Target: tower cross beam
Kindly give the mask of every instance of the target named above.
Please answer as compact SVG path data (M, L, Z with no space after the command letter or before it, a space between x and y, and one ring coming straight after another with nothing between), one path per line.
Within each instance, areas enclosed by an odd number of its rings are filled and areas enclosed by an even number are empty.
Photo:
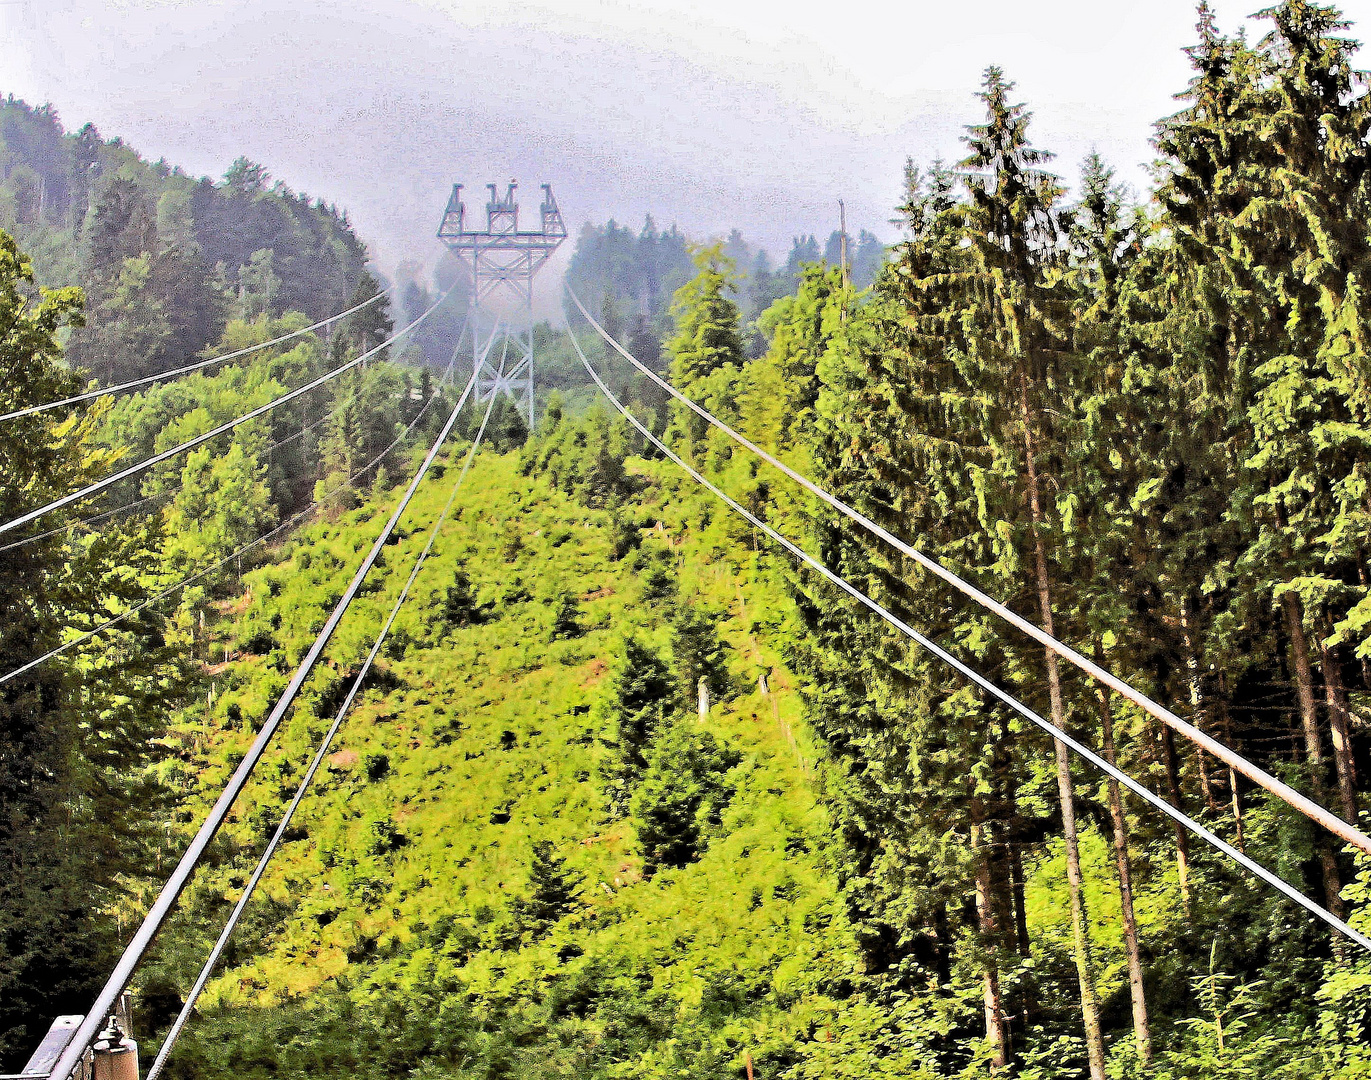
M485 229L474 229L462 197L463 184L454 184L437 235L463 266L470 279L470 320L473 363L476 369L478 397L482 402L497 394L507 394L524 415L531 431L534 423L534 346L532 305L534 276L567 237L566 227L550 184L542 184L543 200L539 207L539 229L520 229L516 182L511 180L503 196L495 184L487 184ZM494 332L501 326L504 340L498 365L492 361L492 340L483 353L478 344L483 326ZM501 293L514 297L519 312L498 319L485 304ZM512 350L514 363L504 362Z

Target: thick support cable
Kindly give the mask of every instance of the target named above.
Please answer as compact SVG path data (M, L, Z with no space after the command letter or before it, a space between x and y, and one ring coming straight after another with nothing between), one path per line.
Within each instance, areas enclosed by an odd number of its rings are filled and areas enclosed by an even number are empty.
M0 525L0 535L22 526L46 514L96 494L119 482L204 443L316 388L363 363L418 326L447 299L451 289L414 320L380 344L303 385L234 419L221 424L206 432L132 465L111 476L96 482Z
M6 421L114 394L141 386L190 373L212 365L228 361L277 345L312 332L350 315L382 298L385 294L379 293L347 310L304 328L262 343L200 361L192 364L111 386L88 391L62 399L23 408L0 415L0 422Z
M401 591L318 748L281 820L252 873L163 1042L145 1080L155 1080L161 1072L252 896L281 842L296 811L306 795L334 739L360 690L443 526L484 436L497 396L492 393L477 434L467 454L461 471Z
M159 894L49 1076L51 1080L69 1080L135 970L255 768L353 599L357 594L458 418L475 382L474 374L395 508L253 742Z
M1285 803L1365 853L1371 854L1371 836L1291 787L1234 750L1210 736L1031 622L1024 618L788 466L694 402L624 349L592 316L568 284L566 291L587 320L606 342L665 391L729 437L776 468L805 489L948 584L1163 723Z
M1371 940L1310 898L1151 791L1147 787L1044 718L856 588L717 487L663 443L616 398L586 358L574 334L569 334L584 366L609 401L654 446L698 482L785 550L987 693L1048 734L1163 813L1370 953Z

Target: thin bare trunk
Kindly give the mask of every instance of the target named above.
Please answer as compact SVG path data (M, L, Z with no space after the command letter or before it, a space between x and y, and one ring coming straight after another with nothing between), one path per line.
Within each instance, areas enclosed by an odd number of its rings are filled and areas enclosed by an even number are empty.
M984 943L983 996L986 1038L991 1047L991 1066L996 1071L1004 1069L1008 1062L1010 1046L998 968L1000 930L993 898L991 857L982 826L976 824L973 828L973 846L976 850L976 903L982 939Z
M1230 765L1229 772L1229 779L1231 794L1231 805L1235 827L1235 844L1240 853L1245 853L1244 821L1236 771Z
M1228 706L1228 695L1226 679L1221 669L1218 676L1218 694L1216 700L1216 705L1218 712L1218 725L1227 745L1236 748ZM1236 771L1230 765L1228 769L1231 803L1235 827L1235 840L1238 850L1245 853L1244 820Z
M1151 1037L1134 907L1126 821L1118 782L1111 775L1107 784L1119 885L1123 926L1128 966L1134 1030L1140 1060L1146 1065L1152 1061ZM1102 725L1102 737L1104 756L1111 765L1116 765L1113 723L1108 691L1102 688L1098 695Z
M1280 598L1290 642L1290 650L1295 669L1299 708L1302 725L1306 758L1310 774L1312 795L1316 802L1326 805L1326 786L1324 780L1324 763L1315 703L1311 660L1303 623L1302 605L1293 590L1286 590ZM1319 837L1319 854L1322 867L1327 907L1335 914L1342 916L1341 884L1334 851L1325 838Z
M1350 734L1350 723L1347 696L1343 682L1339 659L1335 648L1320 641L1321 662L1327 709L1329 715L1334 761L1339 792L1340 809L1345 820L1353 823L1357 822L1356 776Z
M1211 780L1207 766L1205 755L1201 753L1196 753L1195 758L1201 785L1201 790L1207 808L1211 814L1217 814L1219 809L1214 790L1214 786ZM1197 722L1196 727L1202 727Z
M1358 548L1356 559L1360 584L1364 590L1371 586L1371 576L1369 576L1366 563L1365 552ZM1371 690L1371 661L1365 656L1360 656L1360 662L1361 676L1363 689ZM1367 510L1371 510L1371 500L1368 500Z
M1031 955L1031 947L1026 918L1025 878L1021 852L1017 843L1011 842L1008 846L1008 853L1017 950L1020 956L1027 958Z
M1163 725L1160 732L1169 800L1175 809L1182 810L1182 799L1179 778L1178 758L1172 729ZM1188 831L1177 822L1173 822L1175 836L1178 877L1184 912L1188 917L1191 907L1191 896L1189 878Z
M1189 597L1182 599L1180 618L1183 639L1185 648L1190 700L1192 709L1192 723L1198 728L1203 729L1203 706L1204 700L1198 644L1195 635ZM1208 769L1206 758L1203 753L1196 753L1196 762L1202 793L1207 807L1212 814L1217 814L1218 807Z
M1078 836L1068 748L1061 740L1054 740L1056 767L1065 843L1074 950L1080 988L1082 1018L1092 1080L1105 1080L1102 1028L1091 953L1080 860ZM1026 376L1020 375L1020 387L1030 510L1033 529L1035 566L1042 630L1055 637L1050 581L1041 530L1043 517L1036 465ZM1065 730L1065 713L1057 654L1045 648L1051 716L1055 726Z

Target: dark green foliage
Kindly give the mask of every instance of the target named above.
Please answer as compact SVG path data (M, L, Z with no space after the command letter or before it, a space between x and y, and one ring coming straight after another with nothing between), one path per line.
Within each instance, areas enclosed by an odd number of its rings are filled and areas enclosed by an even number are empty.
M580 612L580 600L574 593L565 592L558 598L551 631L551 640L577 638L585 632L579 620Z
M576 908L578 895L582 883L580 875L568 868L565 859L558 856L552 841L535 841L532 846L533 859L529 871L529 894L527 898L517 898L511 905L511 915L518 926L536 939L544 935L551 927Z
M673 293L691 276L691 263L685 237L674 228L661 233L649 215L638 235L612 221L602 227L586 225L579 236L567 274L568 282L597 317L608 312L613 325L605 328L618 337L633 329L642 348L648 338L658 350L669 329L667 310ZM642 312L642 321L631 326L624 326L619 312Z
M153 193L126 179L116 179L102 190L85 233L86 253L84 280L89 298L89 317L85 327L74 335L70 347L71 362L110 383L155 373L187 361L219 335L223 328L227 301L194 239L161 239Z
M544 417L539 440L529 446L524 458L524 468L529 472L545 473L558 488L587 506L599 508L610 506L632 495L635 490L635 482L625 469L625 459L634 449L636 441L627 422L598 404L584 415L575 419L564 416L560 402L553 401Z
M634 825L648 870L660 866L680 868L699 857L710 832L719 826L722 814L735 790L726 774L741 761L741 754L719 743L712 734L686 719L671 725L655 739L645 771L629 803Z
M207 178L194 179L161 163L147 163L120 139L104 140L91 124L68 135L49 105L35 110L12 97L0 103L0 227L15 229L23 242L42 253L37 272L45 284L78 281L87 291L89 318L69 343L70 362L104 381L119 381L185 363L218 339L228 318L251 319L299 310L313 322L345 308L349 297L373 294L376 285L365 276L366 250L339 209L272 182L265 168L240 157L217 185ZM344 337L367 338L384 323L384 313L374 307L356 317L373 325L347 328Z
M645 560L642 574L639 580L640 597L644 603L654 603L674 598L677 590L677 582L669 566L659 561Z
M449 631L480 622L482 610L477 602L470 578L464 570L458 569L451 584L445 590L439 610L442 630Z
M642 540L641 530L637 522L626 513L617 509L612 512L611 525L612 532L611 545L611 555L616 561L624 558L632 551L640 547Z
M687 714L696 707L699 681L704 680L713 701L726 697L731 689L727 657L727 646L719 637L717 631L718 615L702 608L697 597L695 602L681 602L671 622L671 654L675 678L683 696L681 707Z
M624 638L616 656L615 665L601 693L599 715L608 736L609 756L602 770L609 804L620 814L626 812L634 787L647 765L647 757L654 735L666 722L672 711L675 683L667 663L640 638L631 635Z
M95 908L120 896L122 875L144 872L160 839L143 816L159 812L167 792L148 767L160 756L161 719L183 686L183 673L164 643L162 618L149 611L124 623L117 632L5 683L0 699L0 853L11 870L0 893L0 1056L11 1068L20 1065L55 1014L78 1008L92 979L109 963L117 943L107 921L95 918ZM72 544L60 535L8 551L0 560L4 615L0 639L0 669L8 673L64 639L142 600L156 568L159 531L142 521ZM11 236L0 230L0 365L7 409L43 402L70 392L77 384L60 365L59 329L81 321L80 289L38 290L31 265ZM0 430L0 511L6 520L109 471L112 458L93 444L97 417L39 415L8 422Z

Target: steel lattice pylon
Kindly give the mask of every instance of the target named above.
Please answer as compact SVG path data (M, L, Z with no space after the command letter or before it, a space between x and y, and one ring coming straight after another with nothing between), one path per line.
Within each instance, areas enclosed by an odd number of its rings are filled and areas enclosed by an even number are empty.
M437 235L464 266L470 276L470 326L479 400L485 401L498 392L507 393L525 415L531 432L534 421L533 277L568 235L550 184L543 184L539 231L521 231L518 226L517 182L511 180L502 199L497 193L497 184L487 184L490 196L486 206L486 228L480 232L468 229L461 184L455 184ZM500 319L486 304L503 289L518 302L515 312ZM494 357L495 336L502 330L505 339L498 358Z

